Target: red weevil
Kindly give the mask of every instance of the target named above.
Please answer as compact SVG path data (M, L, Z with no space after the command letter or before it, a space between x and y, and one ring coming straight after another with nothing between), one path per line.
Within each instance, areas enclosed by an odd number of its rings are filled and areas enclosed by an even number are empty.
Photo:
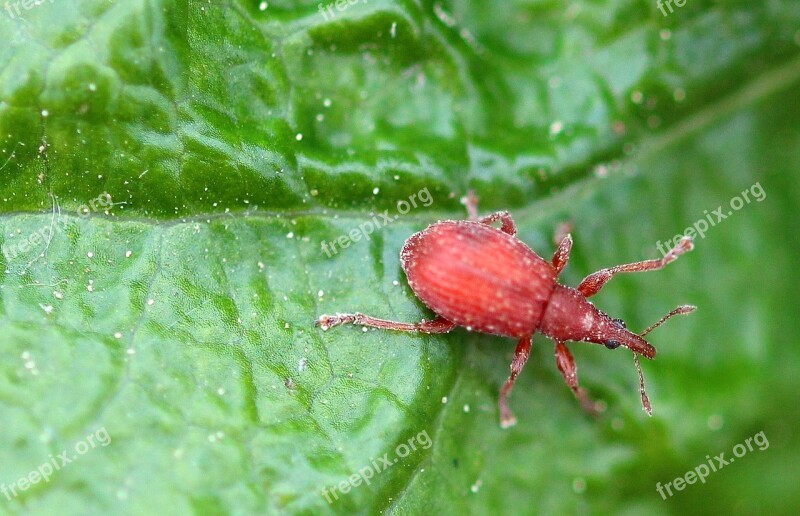
M612 350L624 345L632 351L639 378L642 405L648 414L652 413L637 355L653 359L657 350L642 338L674 315L692 312L696 307L681 305L639 335L629 331L622 320L612 318L595 307L587 298L593 296L617 273L659 270L693 248L691 237L684 238L661 259L649 260L602 269L586 277L575 290L557 282L558 276L567 264L573 242L570 234L563 237L551 261L547 262L516 237L516 226L509 213L505 210L482 218L477 215L477 199L471 192L465 201L469 214L468 221L440 221L413 235L406 241L400 255L401 264L412 290L438 317L417 323L406 323L383 320L359 313L350 314L322 315L316 322L324 330L347 323L376 328L411 332L446 333L459 326L470 330L518 339L509 377L500 389L498 401L502 428L515 425L516 419L508 405L508 397L529 356L533 336L537 330L554 341L556 363L567 384L587 411L594 414L597 408L578 383L576 364L564 341L581 341L601 344ZM501 221L500 230L490 224Z

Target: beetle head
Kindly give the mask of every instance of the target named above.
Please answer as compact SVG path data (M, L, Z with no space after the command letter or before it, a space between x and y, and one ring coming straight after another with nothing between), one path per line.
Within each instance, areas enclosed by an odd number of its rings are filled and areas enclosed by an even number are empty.
M623 320L619 319L613 318L595 308L599 314L599 339L591 341L602 344L609 349L615 349L621 346L625 346L634 352L652 359L655 355L656 349L644 339L640 336L628 330Z
M634 361L639 377L641 400L644 408L650 416L653 412L645 390L643 374L639 363L638 354L652 359L657 351L643 337L675 315L689 313L695 310L695 306L683 305L673 310L640 334L630 332L622 320L612 318L599 310L578 291L558 284L554 290L540 325L542 333L558 341L587 341L602 344L611 350L623 346L628 348L634 353Z
M635 353L640 354L648 358L653 358L657 350L640 336L628 330L622 320L613 318L598 309L577 290L561 285L557 285L553 293L541 323L541 332L557 341L586 341L601 344L610 349L615 349L621 346L627 347Z

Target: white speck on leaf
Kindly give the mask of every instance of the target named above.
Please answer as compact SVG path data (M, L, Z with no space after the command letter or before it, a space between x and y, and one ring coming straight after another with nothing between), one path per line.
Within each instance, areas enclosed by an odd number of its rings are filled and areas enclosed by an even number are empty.
M483 480L479 479L470 487L470 491L473 493L477 493L482 485L482 481Z

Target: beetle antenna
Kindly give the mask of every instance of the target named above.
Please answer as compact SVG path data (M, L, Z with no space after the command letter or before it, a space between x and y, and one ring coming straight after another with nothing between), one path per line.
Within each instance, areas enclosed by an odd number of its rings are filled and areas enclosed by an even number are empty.
M639 335L643 337L650 333L653 330L660 326L672 317L676 315L688 314L694 311L698 307L691 305L681 305L676 308L667 314L658 321L649 327Z
M676 315L688 314L694 311L698 307L691 305L681 305L676 308L667 314L658 321L649 327L640 334L640 336L644 337L652 331L663 324L672 317ZM640 363L638 354L634 351L634 363L637 370L640 384L640 390L642 405L647 414L652 416L652 406L646 392L642 369Z
M642 403L642 406L649 416L652 416L652 409L648 395L647 397L644 381L643 374L637 353L633 353L634 358L634 362L638 373L640 384L640 391Z

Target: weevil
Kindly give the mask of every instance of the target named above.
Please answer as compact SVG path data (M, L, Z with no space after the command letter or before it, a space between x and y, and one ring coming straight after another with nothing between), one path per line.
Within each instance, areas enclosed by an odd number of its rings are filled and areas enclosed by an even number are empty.
M692 238L686 237L660 259L653 259L605 268L588 275L576 289L560 284L558 277L567 264L574 243L569 232L560 241L551 261L546 261L516 237L516 224L508 211L502 211L483 217L478 216L477 199L471 192L464 200L468 213L468 220L446 220L437 222L414 234L405 243L400 254L401 266L415 295L437 315L433 320L408 323L379 319L361 313L322 315L316 322L323 330L344 324L408 332L447 333L457 327L464 327L468 330L518 339L508 378L500 389L498 402L501 428L516 425L516 419L508 404L509 395L530 354L533 336L537 331L554 341L556 365L570 389L588 412L597 414L596 405L579 385L575 361L565 342L574 341L597 343L613 350L622 346L632 351L639 378L640 393L644 411L653 415L638 357L654 358L657 350L642 337L673 316L694 311L694 305L680 305L640 334L629 331L622 320L610 317L588 301L617 273L659 270L693 248Z

